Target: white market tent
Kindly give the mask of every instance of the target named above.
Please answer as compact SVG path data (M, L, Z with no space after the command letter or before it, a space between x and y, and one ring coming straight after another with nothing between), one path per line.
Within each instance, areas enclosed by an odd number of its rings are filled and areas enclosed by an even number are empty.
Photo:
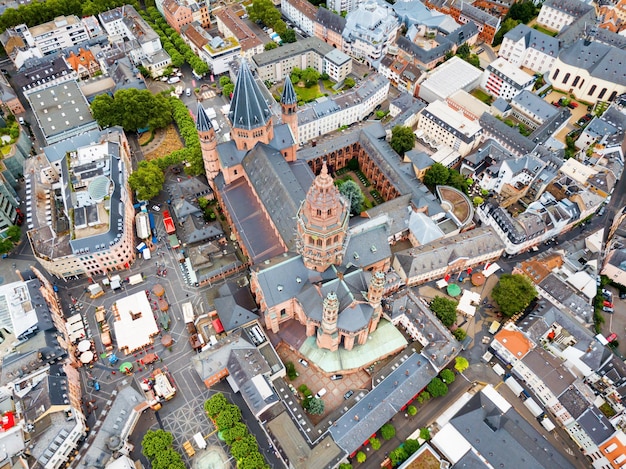
M462 296L458 304L457 309L460 313L467 317L474 317L476 310L476 306L473 305L479 305L481 298L480 293L474 292L470 290L463 290Z
M114 324L114 329L118 347L126 353L131 353L153 343L152 337L159 333L159 329L147 297L145 291L141 291L133 295L117 300L113 309L115 319Z

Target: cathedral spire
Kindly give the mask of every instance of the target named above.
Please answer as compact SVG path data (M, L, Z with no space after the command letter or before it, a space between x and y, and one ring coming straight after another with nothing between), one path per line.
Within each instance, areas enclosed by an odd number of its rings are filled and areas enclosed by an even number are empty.
M274 138L274 130L270 105L253 75L245 58L241 62L233 94L229 112L229 117L232 127L231 136L238 150L243 151L251 150L259 142L267 144Z
M297 110L297 96L289 76L288 74L285 81L281 98L282 121L289 126L296 144L298 143L298 133Z
M297 96L294 89L289 75L287 75L281 97L281 104L288 105L292 105L297 104Z
M349 217L349 204L340 194L329 173L326 163L324 162L320 173L315 179L297 214L297 224L299 239L299 251L307 268L319 271L324 271L331 265L337 265L341 263L343 255L343 245L347 232Z

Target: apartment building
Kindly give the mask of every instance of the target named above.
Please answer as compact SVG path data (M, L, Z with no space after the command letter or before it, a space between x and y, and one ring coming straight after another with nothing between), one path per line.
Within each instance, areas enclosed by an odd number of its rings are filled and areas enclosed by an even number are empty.
M53 54L66 48L75 46L89 40L89 35L84 25L76 15L70 16L59 16L52 21L28 28L26 25L20 25L15 27L15 31L21 34L25 40L28 47L39 49L43 55Z
M511 114L515 119L529 127L532 130L534 130L552 117L558 114L559 110L529 90L524 90L510 100Z
M300 109L297 114L298 130L298 140L302 143L336 130L340 127L349 125L361 120L374 110L378 104L382 103L386 99L389 89L390 83L388 79L377 73L373 73L360 83L358 87L349 92L330 98L321 99L305 108Z
M343 32L346 25L346 19L338 14L324 8L319 8L317 11L314 27L314 35L338 49L343 51Z
M253 60L256 66L258 75L262 80L281 81L295 68L304 69L311 67L321 73L327 73L333 81L340 82L352 71L352 58L316 37L310 37L303 40L284 45L280 47L254 56Z
M219 36L212 36L196 21L182 27L181 32L181 36L185 41L198 56L209 65L213 74L218 75L229 71L229 63L241 55L241 46L234 37L223 38Z
M318 8L306 0L283 0L281 3L281 11L285 17L289 20L304 33L309 36L314 36L314 26Z
M417 83L422 74L421 70L411 63L400 57L387 54L381 61L378 71L384 76L388 78L395 87L404 92L415 95L417 88Z
M214 14L220 34L225 38L234 38L241 45L241 55L246 58L251 59L256 55L264 52L264 47L262 42L245 23L241 20L232 7L227 7L214 12Z
M499 57L502 57L515 66L529 68L535 72L543 74L551 69L559 53L560 45L558 39L538 31L523 24L520 24L505 34L498 53Z
M422 131L424 138L431 142L432 146L437 147L446 146L458 152L461 156L465 156L480 144L482 133L482 128L477 120L469 118L461 111L448 106L445 102L439 101L434 101L427 106L422 112L419 118L418 125L418 129Z
M496 98L500 97L507 101L511 99L523 90L531 90L535 80L536 79L501 57L490 64L483 73L481 81L481 87Z
M565 27L570 25L576 20L595 8L593 5L579 0L546 0L542 5L540 12L537 18L537 24L553 30L560 31Z
M133 221L134 215L131 191L128 185L128 176L131 170L129 145L121 128L111 128L104 131L96 130L78 135L73 138L45 147L44 154L49 167L48 171L54 174L62 189L59 202L61 208L50 214L37 209L33 214L33 228L27 233L34 254L44 269L57 278L90 277L128 268L135 258ZM36 191L52 196L52 184L42 183L40 187L35 187Z
M145 67L153 77L161 76L166 68L171 64L171 59L163 48L159 37L156 33L131 5L126 5L101 13L99 18L112 43L128 42L132 44L127 54L135 65Z
M203 28L207 28L211 26L209 3L204 1L198 2L191 0L164 0L162 4L163 11L166 22L180 34L182 27L195 21L201 24Z
M343 51L354 58L362 60L367 64L377 69L383 57L387 52L389 46L394 44L400 27L400 22L391 5L383 6L372 0L360 5L346 16L346 23L343 33Z

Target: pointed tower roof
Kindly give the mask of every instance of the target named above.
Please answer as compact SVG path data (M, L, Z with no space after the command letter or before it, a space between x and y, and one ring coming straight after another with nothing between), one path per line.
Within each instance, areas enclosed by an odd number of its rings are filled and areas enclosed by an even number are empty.
M196 123L196 127L199 132L206 132L212 129L212 125L208 116L205 109L201 106L198 101L197 108Z
M290 105L297 103L297 96L289 76L288 74L285 80L283 91L281 98L281 104L285 104Z
M257 83L254 78L246 60L243 58L241 64L234 91L229 113L230 120L234 128L241 128L249 130L263 126L271 119L271 113L269 107Z

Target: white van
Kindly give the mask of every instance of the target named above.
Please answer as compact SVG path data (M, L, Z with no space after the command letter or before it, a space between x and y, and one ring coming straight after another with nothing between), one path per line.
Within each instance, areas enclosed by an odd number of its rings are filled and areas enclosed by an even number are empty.
M169 78L167 82L169 84L173 84L177 83L181 81L179 77L175 76L170 78Z
M319 399L323 397L327 392L328 391L324 388L323 388L314 396Z
M191 96L191 90L192 89L188 88L186 90L186 96L189 97Z

